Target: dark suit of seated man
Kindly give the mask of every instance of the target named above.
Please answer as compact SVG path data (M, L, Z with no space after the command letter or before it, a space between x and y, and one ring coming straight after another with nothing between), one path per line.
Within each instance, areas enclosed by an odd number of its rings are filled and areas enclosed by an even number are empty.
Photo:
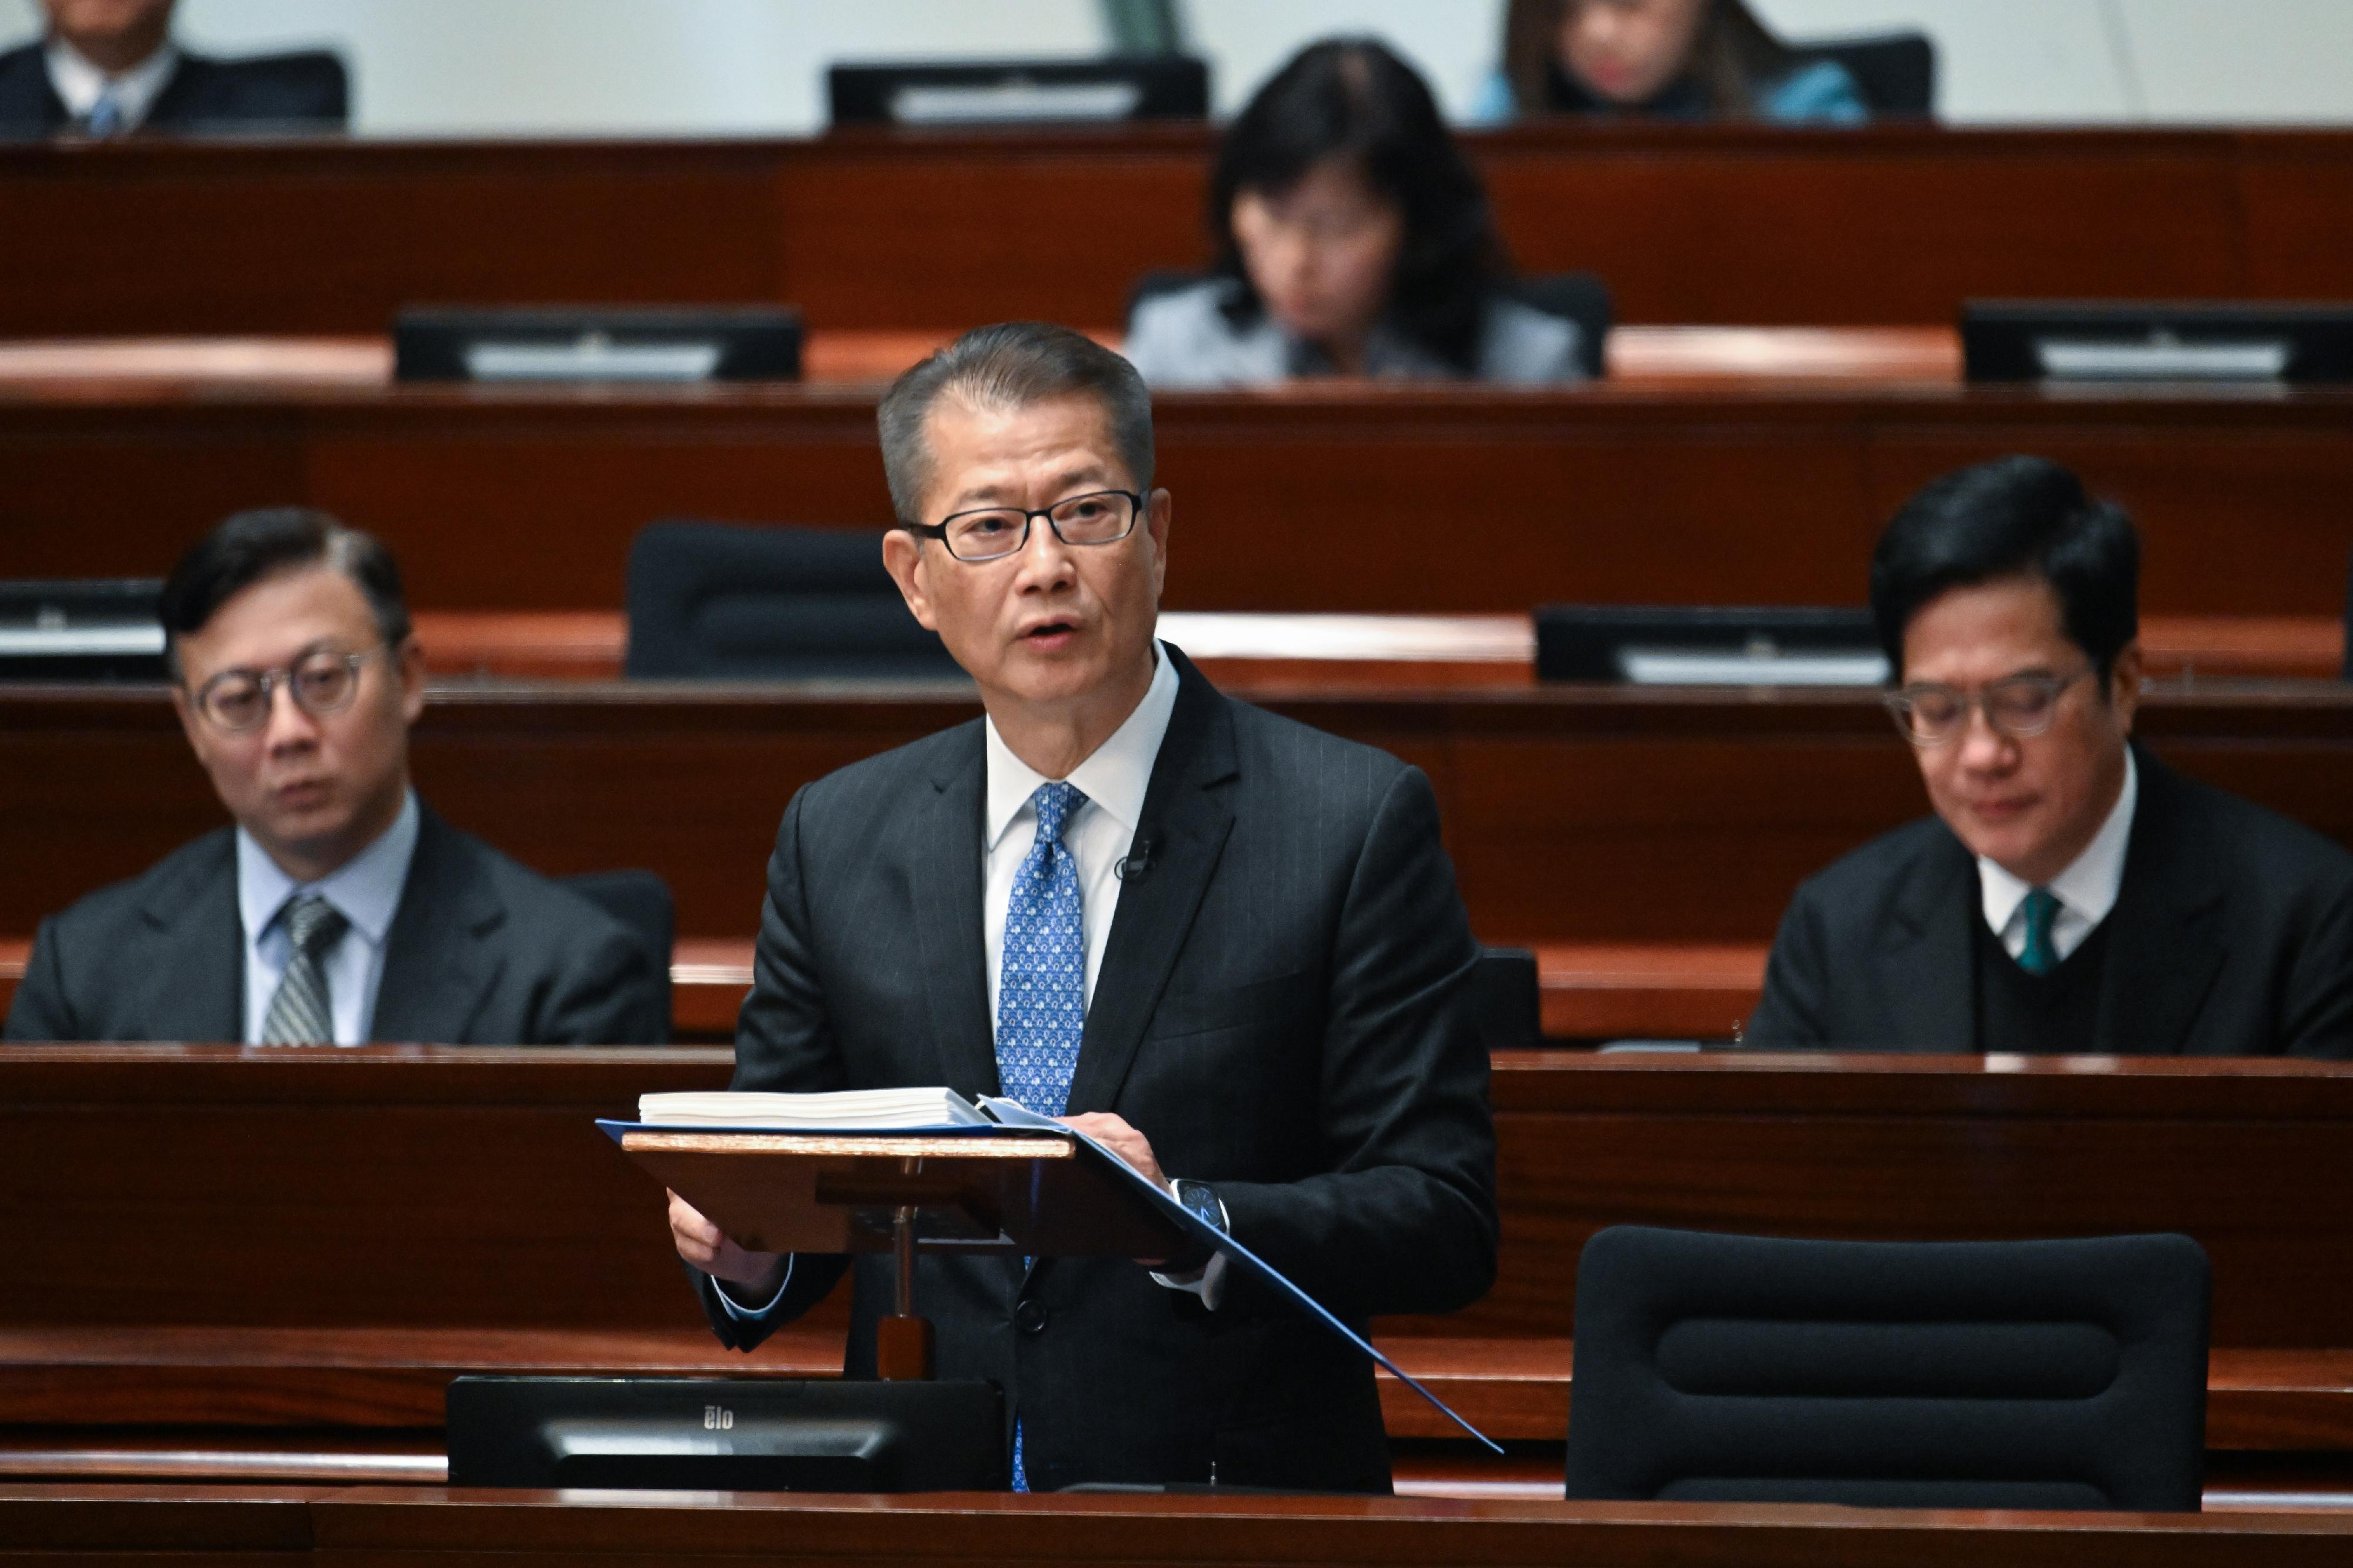
M5 1034L22 1040L183 1040L351 1045L370 1039L455 1044L634 1043L661 1038L665 1005L655 959L608 914L445 824L418 801L408 782L407 731L424 704L424 654L411 633L396 564L380 543L315 511L284 510L237 514L196 544L166 582L161 604L183 730L237 826L205 836L132 880L98 891L41 924Z
M1066 328L1028 323L979 329L903 375L879 411L888 481L902 525L883 536L883 555L913 611L976 679L987 717L830 774L792 798L770 863L754 985L738 1026L736 1089L802 1091L943 1083L968 1095L1000 1091L1089 1131L1350 1321L1464 1307L1492 1284L1497 1235L1486 1060L1462 1002L1476 953L1424 774L1395 759L1228 700L1154 632L1172 519L1169 492L1154 489L1149 398L1128 363ZM1388 1490L1388 1451L1371 1364L1294 1309L1200 1261L923 1255L917 1299L936 1327L941 1376L996 1380L1014 1415L1015 1486L1043 1491L1090 1480ZM676 1197L671 1227L721 1339L745 1350L827 1295L848 1259L750 1254ZM873 1376L878 1316L892 1310L892 1262L857 1260L848 1372Z
M331 54L317 52L229 60L206 58L179 48L169 37L173 0L42 0L48 26L45 40L0 54L0 137L43 137L68 132L104 138L138 132L176 132L287 129L339 132L348 120L348 84L343 63Z
M2122 510L2088 499L2073 473L2043 459L2016 457L1979 465L1933 481L1893 520L1871 569L1873 615L1899 683L1889 705L1912 744L1936 815L1867 845L1802 885L1783 920L1746 1042L1754 1046L1844 1044L1942 1052L2353 1056L2353 855L2301 826L2176 773L2129 739L2142 674L2136 611L2139 542Z

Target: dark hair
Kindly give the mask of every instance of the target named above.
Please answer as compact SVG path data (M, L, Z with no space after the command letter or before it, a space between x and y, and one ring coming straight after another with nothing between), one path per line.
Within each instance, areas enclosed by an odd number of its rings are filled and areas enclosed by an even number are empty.
M1328 159L1353 163L1372 189L1399 211L1404 239L1392 282L1387 319L1405 335L1462 374L1473 372L1486 305L1506 266L1483 187L1449 132L1430 89L1413 68L1376 39L1322 40L1303 50L1261 87L1226 132L1216 159L1206 216L1218 275L1230 281L1226 314L1238 327L1255 320L1264 309L1247 275L1231 225L1234 202L1245 191L1282 194Z
M1719 118L1735 121L1755 118L1758 84L1778 80L1799 63L1799 57L1771 32L1741 0L1702 0L1704 9L1683 68L1676 79L1693 82ZM1593 112L1610 107L1561 68L1557 41L1565 0L1510 0L1504 27L1504 71L1517 108L1524 114Z
M1870 571L1871 603L1878 634L1897 679L1902 679L1904 635L1917 612L1947 590L2023 574L2047 582L2059 599L2066 635L2094 661L2105 689L2117 655L2137 637L2139 543L2134 525L2121 507L2088 497L2076 474L2046 458L2010 455L1949 473L1929 482L1897 511L1879 540Z
M229 598L264 578L322 563L349 577L364 595L383 641L396 647L411 636L411 626L397 567L386 548L370 534L346 527L326 512L309 508L287 507L243 510L223 521L181 558L164 584L159 600L160 619L167 634L167 657L175 678L179 674L177 639L200 631Z
M1139 491L1151 489L1155 456L1149 393L1131 362L1069 327L1038 321L1014 321L976 328L898 376L878 406L877 421L889 491L901 522L917 521L922 497L934 479L924 426L932 407L943 395L951 394L977 408L1008 410L1069 396L1093 396L1104 409L1113 439Z

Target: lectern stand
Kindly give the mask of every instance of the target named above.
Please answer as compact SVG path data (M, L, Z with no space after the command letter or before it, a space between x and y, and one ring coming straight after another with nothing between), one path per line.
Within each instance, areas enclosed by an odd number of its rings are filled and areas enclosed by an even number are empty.
M1179 1257L1197 1251L1198 1242L1073 1134L1004 1127L909 1132L806 1132L681 1130L626 1125L610 1129L630 1158L752 1251L816 1254L893 1251L898 1261L894 1315L881 1320L877 1344L878 1371L884 1380L930 1379L935 1364L934 1334L914 1297L917 1250L1001 1252L1029 1256Z

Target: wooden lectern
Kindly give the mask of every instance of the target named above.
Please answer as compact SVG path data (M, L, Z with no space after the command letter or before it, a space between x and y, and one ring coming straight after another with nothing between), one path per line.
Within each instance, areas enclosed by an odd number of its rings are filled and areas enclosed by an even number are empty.
M895 1314L881 1321L877 1349L879 1375L889 1380L929 1379L935 1373L934 1336L913 1300L917 1249L1017 1252L1024 1256L1103 1256L1151 1258L1184 1256L1197 1246L1124 1172L1105 1168L1106 1156L1071 1134L1011 1128L874 1133L669 1130L635 1126L615 1131L624 1152L750 1250L836 1254L892 1250L898 1259Z

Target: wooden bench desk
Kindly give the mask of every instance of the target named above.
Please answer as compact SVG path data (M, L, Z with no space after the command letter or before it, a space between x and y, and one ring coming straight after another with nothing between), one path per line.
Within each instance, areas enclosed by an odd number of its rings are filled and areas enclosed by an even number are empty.
M1926 811L1915 767L1872 692L1780 689L1445 688L1356 690L1273 681L1238 693L1315 727L1377 746L1423 768L1435 784L1449 847L1477 933L1493 942L1754 944L1769 941L1796 883L1865 840ZM744 940L753 934L776 826L794 788L844 764L976 716L970 686L692 686L459 681L436 686L411 742L419 791L448 819L552 876L638 865L661 873L673 889L683 937ZM98 885L141 871L222 817L160 690L0 688L0 939L29 936L37 921ZM2153 690L2137 726L2157 753L2187 771L2353 844L2353 688L2340 682L2199 682Z
M796 303L817 329L943 330L1020 316L1115 323L1140 274L1202 264L1201 207L1213 134L1199 125L1100 130L839 133L794 141L122 142L0 147L0 202L13 241L0 255L0 334L382 332L404 303ZM1620 320L1643 323L1949 324L1966 298L2353 298L2353 263L2339 240L2353 175L2353 136L2341 130L1954 129L1894 124L1856 129L1539 124L1467 136L1514 261L1532 272L1597 268L1612 284ZM1085 246L1036 243L1077 212L1099 219Z
M2143 606L2158 616L2339 616L2353 537L2353 392L2336 390L1977 387L1848 381L1703 377L1559 389L1309 384L1257 394L1171 394L1155 400L1159 479L1176 498L1166 598L1171 609L1419 615L1522 614L1537 602L1848 604L1861 600L1869 552L1887 517L1928 478L1969 462L2023 449L2067 462L2133 512L2146 538ZM0 517L18 576L160 575L199 534L232 510L267 502L315 504L387 539L419 605L480 612L608 610L623 602L628 544L647 522L678 517L879 530L891 521L875 444L871 383L669 388L401 386L204 381L0 382Z

